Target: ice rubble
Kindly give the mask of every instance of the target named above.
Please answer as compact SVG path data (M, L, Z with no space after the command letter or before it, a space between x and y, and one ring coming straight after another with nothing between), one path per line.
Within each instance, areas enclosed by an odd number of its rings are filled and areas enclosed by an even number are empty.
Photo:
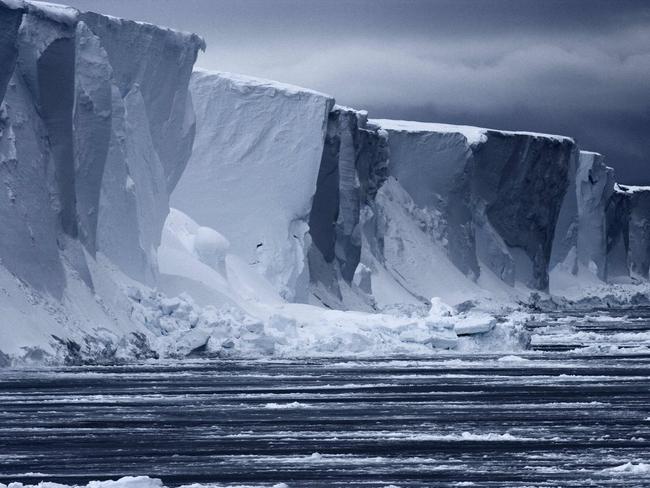
M57 483L44 481L33 485L16 482L6 484L0 483L0 488L166 488L161 479L144 476L126 476L116 480L92 481L85 485L68 485ZM195 484L187 485L182 485L181 488L199 488L203 486L212 488L227 487L224 485L211 483L206 485ZM260 485L236 485L228 484L228 488L259 488ZM271 485L264 485L270 488L289 488L287 484L281 483ZM37 474L29 473L31 476Z
M212 258L208 264L202 259L200 234L206 229L175 208L167 219L159 255L161 276L160 293L136 294L138 320L158 338L153 340L154 348L168 356L181 356L199 348L202 354L221 356L255 356L272 354L285 357L308 356L340 357L349 355L370 356L393 354L429 355L432 347L447 348L456 346L458 342L456 328L461 322L467 326L462 333L485 332L496 326L493 316L476 311L460 313L435 298L428 309L399 314L344 311L286 302L277 292L273 284L250 268L236 253L233 247L223 256L224 268L217 266ZM188 294L172 300L164 298L184 291Z
M227 73L191 70L203 41L195 35L38 2L0 0L0 173L5 191L0 193L0 312L0 350L26 361L57 359L73 362L195 355L242 356L428 355L434 347L473 351L488 344L505 351L521 349L520 314L495 320L536 290L550 291L578 299L588 292L636 303L648 289L650 189L617 185L602 156L580 151L572 138L420 122L369 120L366 112L336 105L332 97L299 87ZM537 294L531 304L537 308L551 301Z

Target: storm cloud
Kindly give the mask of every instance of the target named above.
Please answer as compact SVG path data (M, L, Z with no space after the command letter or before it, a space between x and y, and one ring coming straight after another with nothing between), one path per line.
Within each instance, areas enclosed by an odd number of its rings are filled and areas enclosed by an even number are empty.
M197 65L211 69L238 72L310 87L334 95L339 103L370 110L371 116L434 121L572 135L584 148L605 153L622 182L650 185L650 3L645 1L563 0L455 0L451 1L385 0L73 0L68 3L82 8L161 24L202 34L209 46Z

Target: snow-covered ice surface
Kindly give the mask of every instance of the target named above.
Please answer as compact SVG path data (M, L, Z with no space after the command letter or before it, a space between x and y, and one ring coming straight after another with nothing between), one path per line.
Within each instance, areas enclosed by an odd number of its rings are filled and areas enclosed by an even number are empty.
M418 486L537 487L609 486L642 487L650 483L650 337L631 345L628 337L650 335L650 308L626 314L595 311L580 315L555 314L540 315L526 326L533 337L550 339L562 329L567 341L534 341L515 355L493 352L462 355L451 352L427 358L212 360L159 361L119 366L59 367L0 371L0 483L18 488L41 483L40 488L61 488L51 482L90 488L158 488L163 486L230 487ZM610 348L596 347L598 335L602 345L618 345Z

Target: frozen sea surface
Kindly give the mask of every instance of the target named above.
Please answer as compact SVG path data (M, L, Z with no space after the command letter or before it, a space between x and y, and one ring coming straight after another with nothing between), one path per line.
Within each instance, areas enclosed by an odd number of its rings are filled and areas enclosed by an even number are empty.
M196 361L104 367L70 367L0 372L0 483L53 481L70 485L137 474L161 479L167 487L195 483L216 486L270 486L284 482L288 487L353 486L528 486L610 486L633 487L650 486L650 355L631 340L648 330L647 319L612 320L607 315L573 328L571 317L547 316L549 323L531 323L534 338L529 353L513 355L443 355L426 361L409 359L284 361ZM592 344L598 336L622 335L624 347L611 350ZM571 351L576 341L587 348Z

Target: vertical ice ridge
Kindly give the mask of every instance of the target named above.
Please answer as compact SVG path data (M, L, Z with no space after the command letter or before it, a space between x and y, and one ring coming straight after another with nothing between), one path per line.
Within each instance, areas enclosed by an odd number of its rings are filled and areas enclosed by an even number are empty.
M324 145L316 191L310 214L310 232L313 243L309 252L309 260L312 292L322 302L332 306L343 306L345 289L351 287L361 260L363 243L363 226L369 231L372 225L361 221L364 214L369 220L372 213L370 208L379 188L385 180L388 157L386 134L375 126L367 125L367 113L336 105L328 117L327 137Z
M156 272L156 251L167 212L170 183L185 167L193 140L194 118L191 104L187 102L189 76L198 51L205 46L198 36L78 11L68 7L35 2L12 2L9 6L4 1L0 3L0 92L3 96L1 146L2 160L13 161L5 168L4 185L9 203L3 216L6 226L14 231L13 245L18 253L40 252L43 256L22 259L6 266L34 286L61 296L66 282L60 275L61 263L53 264L56 259L66 261L92 287L83 251L75 244L77 238L92 257L98 249L111 259L120 260L126 275L154 284ZM41 264L44 271L43 285L33 278L29 261ZM125 233L119 238L107 237L113 230L101 227L120 223ZM126 110L124 98L136 95L143 103L134 103ZM22 178L29 178L35 195L28 191Z
M313 245L319 251L326 263L332 263L335 258L336 225L339 215L340 199L339 186L340 179L339 170L340 139L339 128L339 117L337 112L331 112L328 117L327 129L320 163L316 187L309 216L310 233Z
M90 31L84 22L80 21L77 25L75 40L76 44L74 127L75 177L80 237L93 256L96 250L96 238L101 186L111 134L112 118L112 107L111 84L112 72L106 53L102 47L99 38Z
M627 262L630 275L634 278L648 279L650 270L650 187L638 187L623 185L618 185L617 188L619 192L624 194L627 199L628 207L628 223L627 227L628 235L628 247Z
M617 191L615 186L615 190L609 199L605 210L606 226L606 249L607 275L608 281L616 281L629 276L628 260L629 242L630 198L624 191Z
M613 169L606 166L604 157L597 153L581 151L576 179L576 187L578 206L578 229L577 250L578 264L586 269L595 268L597 277L603 281L607 281L607 257L606 206L614 191L614 178Z
M14 71L18 55L18 30L22 21L23 9L19 9L11 8L0 1L0 104L4 98L5 92L10 79Z
M31 98L31 94L20 73L14 73L6 93L4 102L0 110L0 188L0 220L4 228L0 235L0 263L15 276L35 289L46 292L56 298L61 298L66 283L57 240L60 230L56 201L53 201L56 188L53 167L48 149L46 129Z
M37 62L38 82L38 88L40 96L40 109L47 131L55 167L56 178L60 205L60 216L61 226L64 232L74 238L77 234L77 225L73 133L74 77L74 61L75 57L74 40L68 37L62 37L53 41L44 51Z
M186 34L143 23L109 17L90 12L81 13L81 18L100 39L113 68L115 81L123 97L137 84L141 92L149 123L152 141L165 170L168 190L173 190L185 167L190 156L194 134L193 113L189 104L187 87L199 49L205 49L203 39L193 34Z

